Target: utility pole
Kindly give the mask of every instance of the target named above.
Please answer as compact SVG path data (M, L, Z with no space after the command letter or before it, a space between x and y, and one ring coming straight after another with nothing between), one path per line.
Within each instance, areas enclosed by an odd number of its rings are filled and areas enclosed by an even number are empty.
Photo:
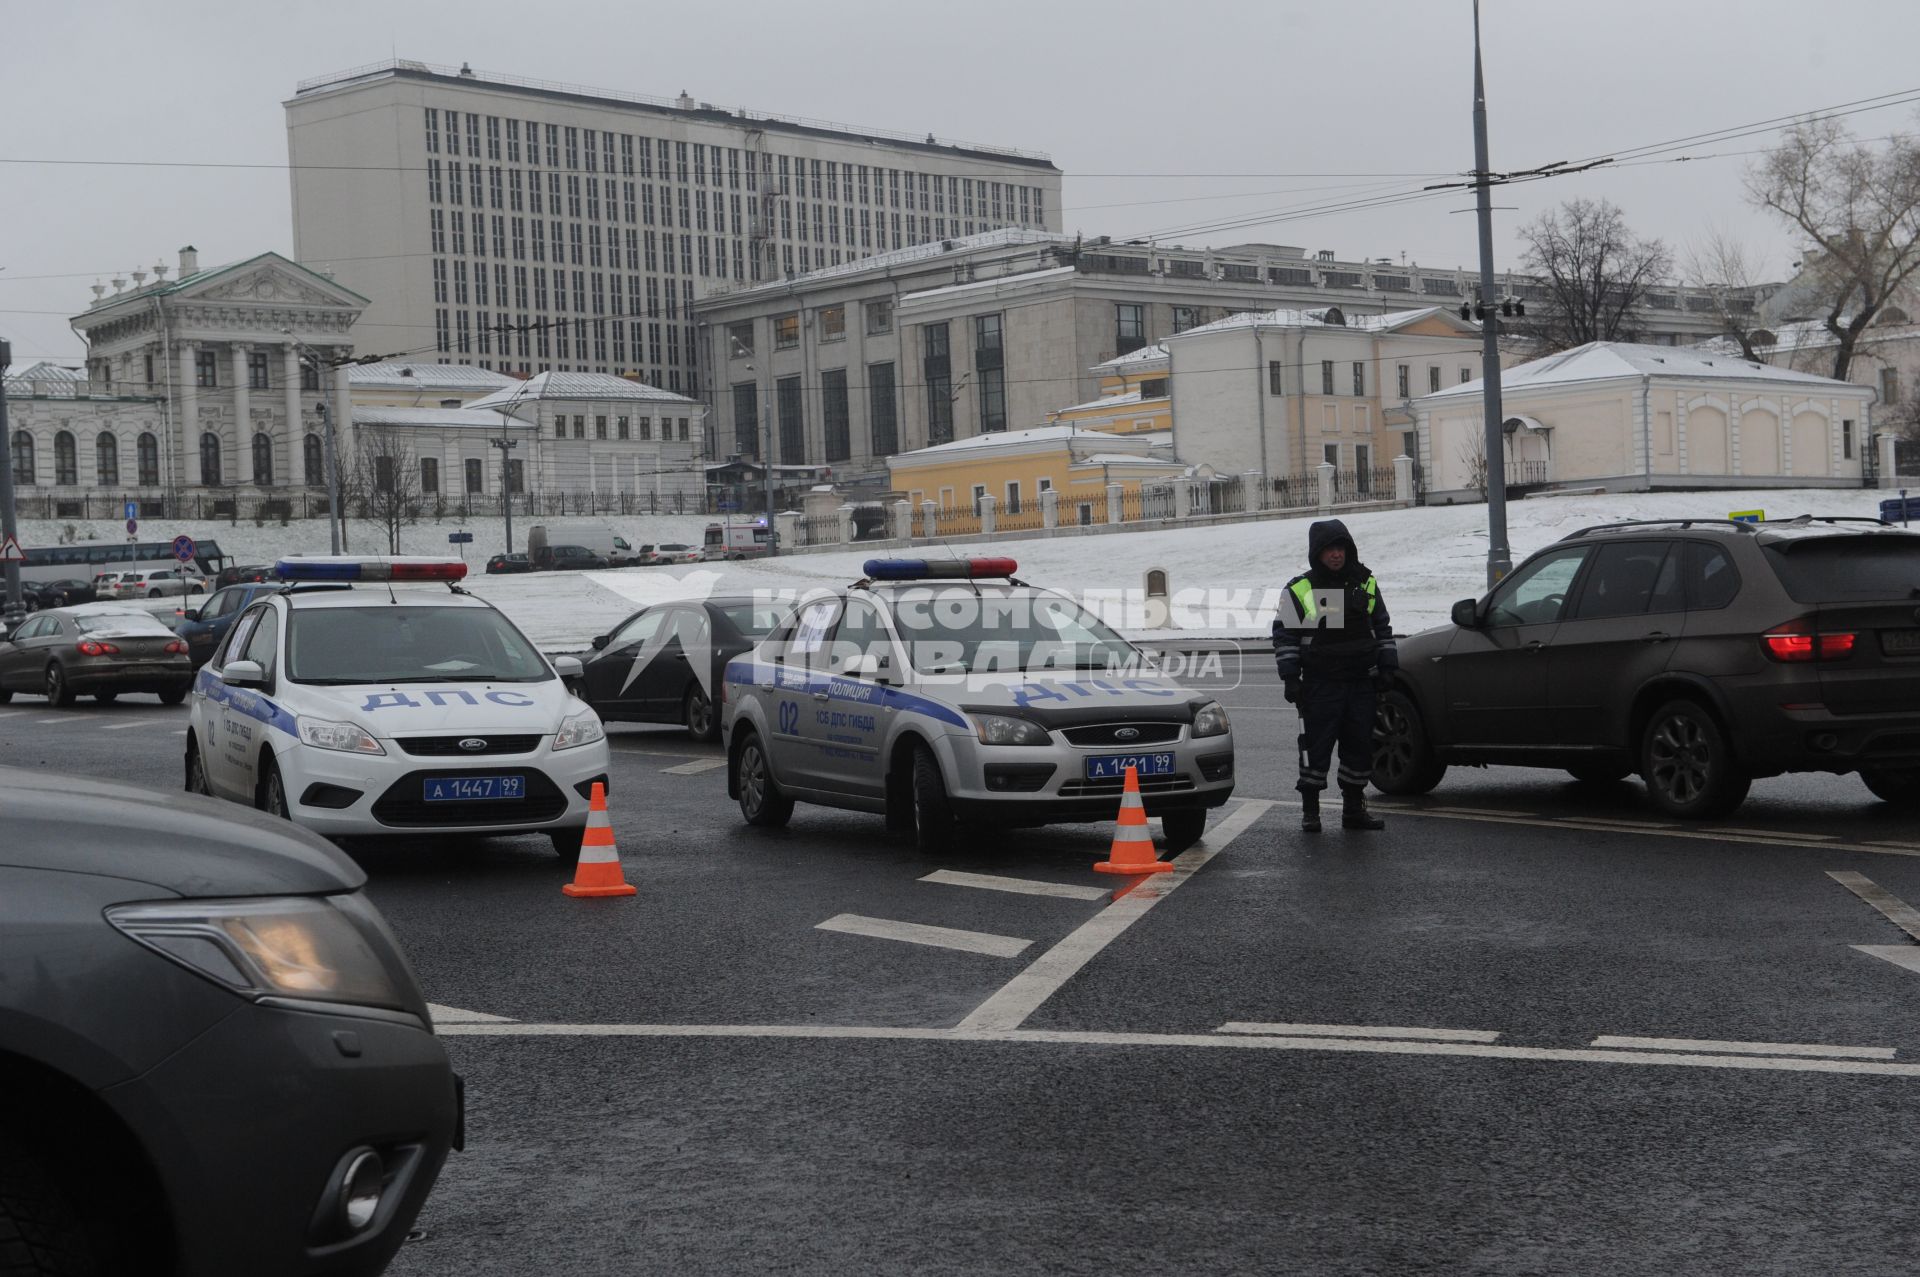
M511 554L513 542L511 517L510 452L518 446L518 440L503 437L493 437L488 442L501 451L501 497L505 536L505 553Z
M317 353L291 334L291 330L282 330L313 368L323 396L323 403L319 406L322 419L323 464L328 492L328 516L331 554L338 555L342 553L341 499L336 461L334 397L334 379L326 375L334 365L329 361L323 361Z
M1498 583L1512 568L1507 532L1501 371L1498 348L1498 307L1494 290L1493 245L1490 194L1493 175L1490 168L1485 95L1480 43L1479 0L1474 1L1474 98L1473 111L1476 199L1480 264L1480 302L1483 309L1483 393L1489 539L1487 557L1488 588Z
M774 495L775 489L773 463L772 430L770 408L767 397L763 396L760 405L764 501L764 508L767 531L767 556L772 557L778 554L778 538L774 507Z
M0 339L0 541L10 542L17 537L14 479L12 471L12 437L8 421L8 408L4 387L4 376L11 363L10 341ZM24 614L21 589L19 564L9 560L4 565L4 606L0 611L9 632L17 625Z

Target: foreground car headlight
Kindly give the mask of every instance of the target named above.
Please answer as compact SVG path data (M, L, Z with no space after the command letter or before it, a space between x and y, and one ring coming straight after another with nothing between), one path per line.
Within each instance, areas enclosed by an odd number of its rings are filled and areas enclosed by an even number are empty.
M118 906L105 910L108 921L126 935L166 957L251 999L272 996L410 1010L414 1009L394 971L399 968L396 953L391 966L368 935L380 931L378 917L359 896L266 898L220 901L188 900Z
M299 735L303 744L323 749L372 755L384 755L385 751L378 741L357 724L314 719L302 716L297 721Z
M590 711L568 717L564 720L555 736L552 749L559 750L577 747L601 741L605 738L604 729L596 714Z
M977 736L984 745L1043 746L1051 742L1050 733L1028 719L1010 716L987 714L972 714Z
M1195 713L1191 735L1196 738L1215 736L1226 734L1230 729L1230 723L1226 709L1216 702L1208 702Z

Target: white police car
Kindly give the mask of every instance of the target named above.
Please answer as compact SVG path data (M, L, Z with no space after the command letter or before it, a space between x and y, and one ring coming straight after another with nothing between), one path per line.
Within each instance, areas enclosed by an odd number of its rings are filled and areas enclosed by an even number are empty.
M1009 558L949 561L868 560L866 580L803 604L752 652L728 663L722 713L729 761L729 790L749 824L782 826L798 801L883 813L896 831L911 831L928 851L950 847L957 822L1007 826L1113 819L1129 764L1135 767L1148 813L1161 819L1168 847L1179 852L1202 836L1207 810L1225 803L1233 791L1234 747L1227 713L1216 701L1155 675L1139 651L1066 596L1019 582Z
M550 663L499 611L457 587L467 570L460 560L332 557L286 558L274 570L288 586L255 603L235 622L194 683L185 758L186 789L258 806L323 835L546 832L563 855L578 851L593 782L606 782L609 758L601 721L561 680L580 672L572 657ZM443 584L441 589L393 588L403 582Z

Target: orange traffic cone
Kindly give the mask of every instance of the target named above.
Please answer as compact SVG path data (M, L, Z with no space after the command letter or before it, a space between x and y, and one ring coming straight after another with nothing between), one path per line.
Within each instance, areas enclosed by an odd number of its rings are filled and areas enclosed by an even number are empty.
M1123 797L1115 833L1107 861L1097 863L1092 867L1099 872L1133 875L1172 871L1173 863L1158 860L1139 790L1136 769L1130 765L1126 770Z
M563 885L562 892L571 897L602 897L635 895L637 889L624 881L614 836L608 817L604 784L595 782L591 792L590 815L584 834L574 882Z

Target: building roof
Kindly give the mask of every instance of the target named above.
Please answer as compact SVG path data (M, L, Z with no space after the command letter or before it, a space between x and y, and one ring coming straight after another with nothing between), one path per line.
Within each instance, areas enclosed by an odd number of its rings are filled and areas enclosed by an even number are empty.
M202 286L217 277L269 259L290 270L306 276L325 287L343 293L361 302L370 304L370 300L310 267L289 259L272 250L168 280L158 279L142 287L103 295L90 303L88 315L134 298L149 298L176 294Z
M630 379L609 374L578 372L544 372L476 400L469 404L470 408L505 408L520 403L539 400L582 401L604 401L625 400L698 407L699 401Z
M1081 432L1072 426L1048 426L1017 430L985 433L919 449L899 456L931 460L956 459L970 452L999 447L1064 443Z
M1763 381L1830 391L1842 387L1856 394L1864 389L1854 384L1694 348L1658 346L1618 342L1595 342L1501 371L1502 391L1509 392L1560 385L1648 377L1690 380ZM1483 381L1475 379L1423 397L1425 401L1482 395Z
M434 363L384 362L349 366L349 379L353 388L379 388L463 391L488 391L517 385L519 379L476 366Z
M1094 366L1096 370L1106 370L1110 372L1124 372L1138 365L1167 360L1169 351L1163 342L1148 345L1128 353L1103 362Z
M1752 337L1756 351L1764 355L1790 354L1801 351L1832 349L1839 341L1820 320L1799 320L1773 327L1755 328ZM1920 335L1920 327L1900 320L1886 323L1873 322L1860 334L1856 349L1864 350L1883 342L1911 340ZM1741 357L1739 343L1729 335L1693 344L1692 349L1721 357ZM1770 335L1774 340L1767 342L1762 339Z
M1263 312L1243 312L1172 336L1169 340L1180 340L1197 335L1254 327L1304 328L1319 327L1343 328L1365 332L1390 331L1431 316L1441 315L1462 323L1448 308L1434 306L1377 314L1350 313L1343 307L1338 308L1345 323L1328 324L1326 316L1335 306L1310 309L1281 308ZM1476 331L1479 325L1468 323Z
M370 426L457 428L496 431L507 429L527 429L527 423L517 421L504 412L477 408L404 407L355 405L352 410L352 419L355 425Z
M1103 397L1057 410L1061 413L1102 409L1116 409L1139 404L1144 401L1142 393L1138 388L1119 394ZM1168 396L1155 396L1156 400L1164 399Z
M942 257L1001 247L1028 245L1071 246L1077 242L1077 236L1031 228L1008 227L964 237L956 237L919 244L797 274L790 278L731 288L714 288L701 300L737 298L763 292L774 292L815 284L838 277L848 277Z
M40 361L5 376L5 386L8 392L17 395L35 395L47 397L73 397L88 381L84 370L55 364L47 361Z
M1121 453L1095 453L1075 460L1076 465L1131 466L1176 467L1183 464L1171 457L1159 457Z

